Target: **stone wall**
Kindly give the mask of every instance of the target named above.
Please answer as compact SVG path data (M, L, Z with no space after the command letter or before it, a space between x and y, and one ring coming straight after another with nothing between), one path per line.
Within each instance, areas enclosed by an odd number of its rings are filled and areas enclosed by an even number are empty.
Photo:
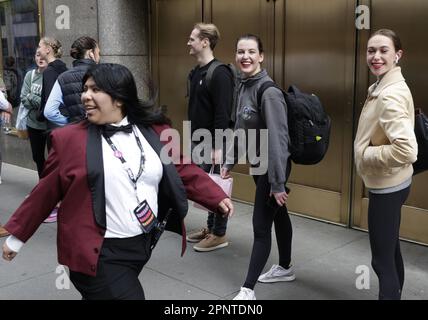
M101 62L111 62L123 64L131 70L136 80L140 96L145 98L145 81L149 73L149 68L148 1L131 0L44 0L42 10L43 32L42 36L50 36L56 38L62 43L64 54L62 59L70 68L73 59L69 56L70 47L74 40L81 36L86 35L94 38L99 42L101 51ZM0 136L0 145L2 149L3 161L9 163L28 168L36 169L32 159L29 141L18 139L15 135L4 135Z

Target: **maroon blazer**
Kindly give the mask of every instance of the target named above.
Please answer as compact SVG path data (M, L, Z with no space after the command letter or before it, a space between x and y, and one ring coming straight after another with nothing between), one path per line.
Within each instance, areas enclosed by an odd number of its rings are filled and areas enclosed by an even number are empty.
M52 145L41 179L29 196L16 211L4 227L13 235L25 243L47 217L59 201L61 201L57 221L58 226L57 239L58 261L62 264L68 266L71 270L95 276L100 249L102 245L106 229L105 197L101 134L100 127L85 121L54 130L51 135ZM194 164L186 164L182 161L179 165L163 164L163 176L159 185L158 204L158 219L162 220L169 208L173 208L165 229L182 234L182 255L185 249L185 229L183 220L188 210L187 197L216 212L218 204L228 196L209 177L206 173ZM159 155L163 146L159 136L164 129L170 128L166 125L155 125L148 127L139 125L139 129L153 148Z

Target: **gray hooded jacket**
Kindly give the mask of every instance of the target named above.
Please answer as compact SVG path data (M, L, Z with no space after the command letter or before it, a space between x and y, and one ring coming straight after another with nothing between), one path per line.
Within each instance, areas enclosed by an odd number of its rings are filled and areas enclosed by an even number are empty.
M287 112L287 107L282 92L278 89L273 87L266 89L261 100L261 106L257 106L257 93L262 83L272 80L264 69L262 71L251 77L241 80L237 102L237 108L235 130L242 129L245 131L248 142L247 149L247 157L252 166L259 166L266 156L259 152L265 150L267 145L267 167L269 182L271 185L271 192L281 192L285 191L286 176L288 159L290 155L289 150L289 138ZM234 154L229 153L225 167L231 169L237 162L237 150L235 147ZM252 147L256 151L256 155L262 157L260 163L256 164L254 159L249 151ZM269 141L261 141L260 129L268 129L267 137ZM248 137L255 137L248 134L250 129L256 129L256 139L248 139Z

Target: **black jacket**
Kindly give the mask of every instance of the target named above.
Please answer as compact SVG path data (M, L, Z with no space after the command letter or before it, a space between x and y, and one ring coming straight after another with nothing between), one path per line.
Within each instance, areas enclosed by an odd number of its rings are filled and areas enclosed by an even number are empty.
M44 116L44 109L47 101L49 97L51 91L59 75L67 70L66 64L62 60L57 59L49 64L45 71L43 73L43 81L41 97L41 102L39 115L37 120L42 121L47 120Z
M83 106L81 102L82 84L82 80L87 70L93 65L95 65L94 61L90 59L81 59L73 61L73 68L61 74L58 78L59 85L60 85L63 96L64 105L60 106L59 110L61 114L68 118L69 122L79 121L85 118L85 111Z
M230 110L233 98L233 89L234 85L232 75L226 66L220 66L216 68L211 79L210 88L208 88L205 82L205 77L208 69L215 59L203 67L198 66L189 74L190 86L188 109L188 118L191 122L191 130L192 134L198 129L208 129L211 133L214 143L215 133L215 129L228 129L230 122Z

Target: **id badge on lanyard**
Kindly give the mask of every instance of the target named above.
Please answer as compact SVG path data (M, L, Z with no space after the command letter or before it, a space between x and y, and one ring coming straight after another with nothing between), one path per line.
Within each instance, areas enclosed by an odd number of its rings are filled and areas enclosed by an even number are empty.
M136 197L139 204L133 211L141 225L142 229L144 233L150 233L154 227L158 225L158 221L151 208L146 200L140 202L138 198L137 187L137 182L144 170L145 161L145 157L144 150L142 144L135 131L133 131L137 144L141 152L140 163L140 167L137 176L134 175L131 169L127 163L123 155L116 147L109 137L105 135L104 136L107 142L111 148L114 153L114 156L120 160L131 181L133 185Z
M134 209L134 213L141 225L142 229L144 233L150 233L155 226L157 226L158 222L158 221L152 210L146 200L144 200Z

